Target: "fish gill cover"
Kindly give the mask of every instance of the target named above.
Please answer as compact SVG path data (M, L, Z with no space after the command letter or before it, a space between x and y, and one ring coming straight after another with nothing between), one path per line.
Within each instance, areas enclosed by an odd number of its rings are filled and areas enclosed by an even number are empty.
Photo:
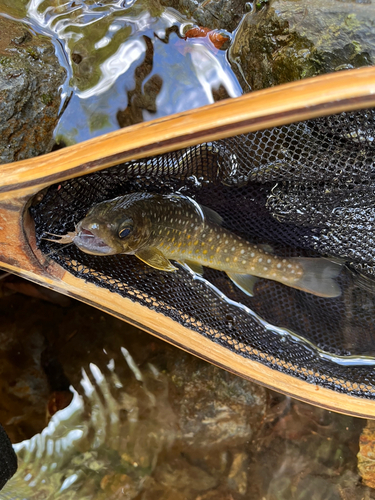
M138 302L217 342L238 354L304 380L345 393L370 398L375 398L375 381L372 368L375 364L374 279L375 248L373 243L374 217L374 155L375 114L372 109L316 119L239 136L120 165L99 172L51 186L45 196L32 207L40 249L54 260L74 275ZM64 234L72 230L94 204L128 193L145 192L162 194L181 193L212 209L223 218L223 227L251 242L271 245L276 256L329 257L346 264L337 280L342 292L338 298L321 298L266 279L258 280L253 298L236 288L224 272L205 268L203 278L181 267L174 274L153 269L131 255L97 256L84 254L74 245L64 247L43 239L47 233Z

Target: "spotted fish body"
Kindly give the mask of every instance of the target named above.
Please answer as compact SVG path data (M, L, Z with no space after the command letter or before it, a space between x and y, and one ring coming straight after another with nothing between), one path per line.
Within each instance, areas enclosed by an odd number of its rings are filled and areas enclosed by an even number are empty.
M98 255L108 255L121 253L135 255L149 265L157 269L172 272L177 269L170 261L175 261L186 264L196 272L201 273L204 266L223 271L246 293L251 295L255 277L267 278L319 296L332 297L340 295L340 289L333 279L339 274L342 266L323 258L282 258L274 255L261 246L253 244L221 227L221 218L215 211L199 205L192 199L178 194L166 195L158 195L147 193L134 193L97 204L90 210L85 219L79 222L71 238L82 251Z

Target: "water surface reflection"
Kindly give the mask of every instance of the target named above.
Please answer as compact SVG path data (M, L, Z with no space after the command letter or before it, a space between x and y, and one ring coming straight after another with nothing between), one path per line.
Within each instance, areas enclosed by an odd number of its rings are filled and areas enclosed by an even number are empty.
M108 315L76 302L64 307L17 295L3 298L0 304L4 319L0 332L2 340L0 351L2 406L7 405L8 419L2 418L4 426L15 442L18 430L23 428L25 438L15 446L19 460L19 471L0 494L0 499L79 499L194 500L303 499L369 499L369 489L362 485L356 469L359 436L364 421L339 415L290 400L232 375L164 343ZM53 415L47 426L43 414L50 405L52 396L68 392L68 386L73 395L70 404ZM30 379L28 390L21 392L13 378ZM23 404L13 404L15 395ZM22 348L22 365L18 352Z
M78 142L124 126L209 104L220 98L240 96L242 91L227 59L225 50L217 50L209 38L183 38L184 31L192 24L173 8L161 6L158 1L118 2L114 1L94 2L71 1L58 3L54 0L31 0L28 5L27 16L33 24L54 34L64 47L72 71L69 85L73 95L56 131L57 140L67 144Z

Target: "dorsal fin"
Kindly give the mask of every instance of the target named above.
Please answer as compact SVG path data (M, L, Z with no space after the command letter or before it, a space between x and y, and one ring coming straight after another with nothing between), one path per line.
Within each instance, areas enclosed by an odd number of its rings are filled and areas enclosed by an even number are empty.
M214 223L221 226L223 221L222 217L215 211L214 210L204 206L200 205L201 208L205 218Z

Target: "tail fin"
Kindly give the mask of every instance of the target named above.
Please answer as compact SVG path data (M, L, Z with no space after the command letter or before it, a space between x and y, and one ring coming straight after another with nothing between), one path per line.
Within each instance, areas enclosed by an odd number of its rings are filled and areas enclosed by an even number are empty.
M299 281L292 285L293 287L312 294L323 297L336 297L341 295L341 290L338 284L334 280L340 273L342 269L342 265L325 258L302 258L293 259L303 268L303 276Z

